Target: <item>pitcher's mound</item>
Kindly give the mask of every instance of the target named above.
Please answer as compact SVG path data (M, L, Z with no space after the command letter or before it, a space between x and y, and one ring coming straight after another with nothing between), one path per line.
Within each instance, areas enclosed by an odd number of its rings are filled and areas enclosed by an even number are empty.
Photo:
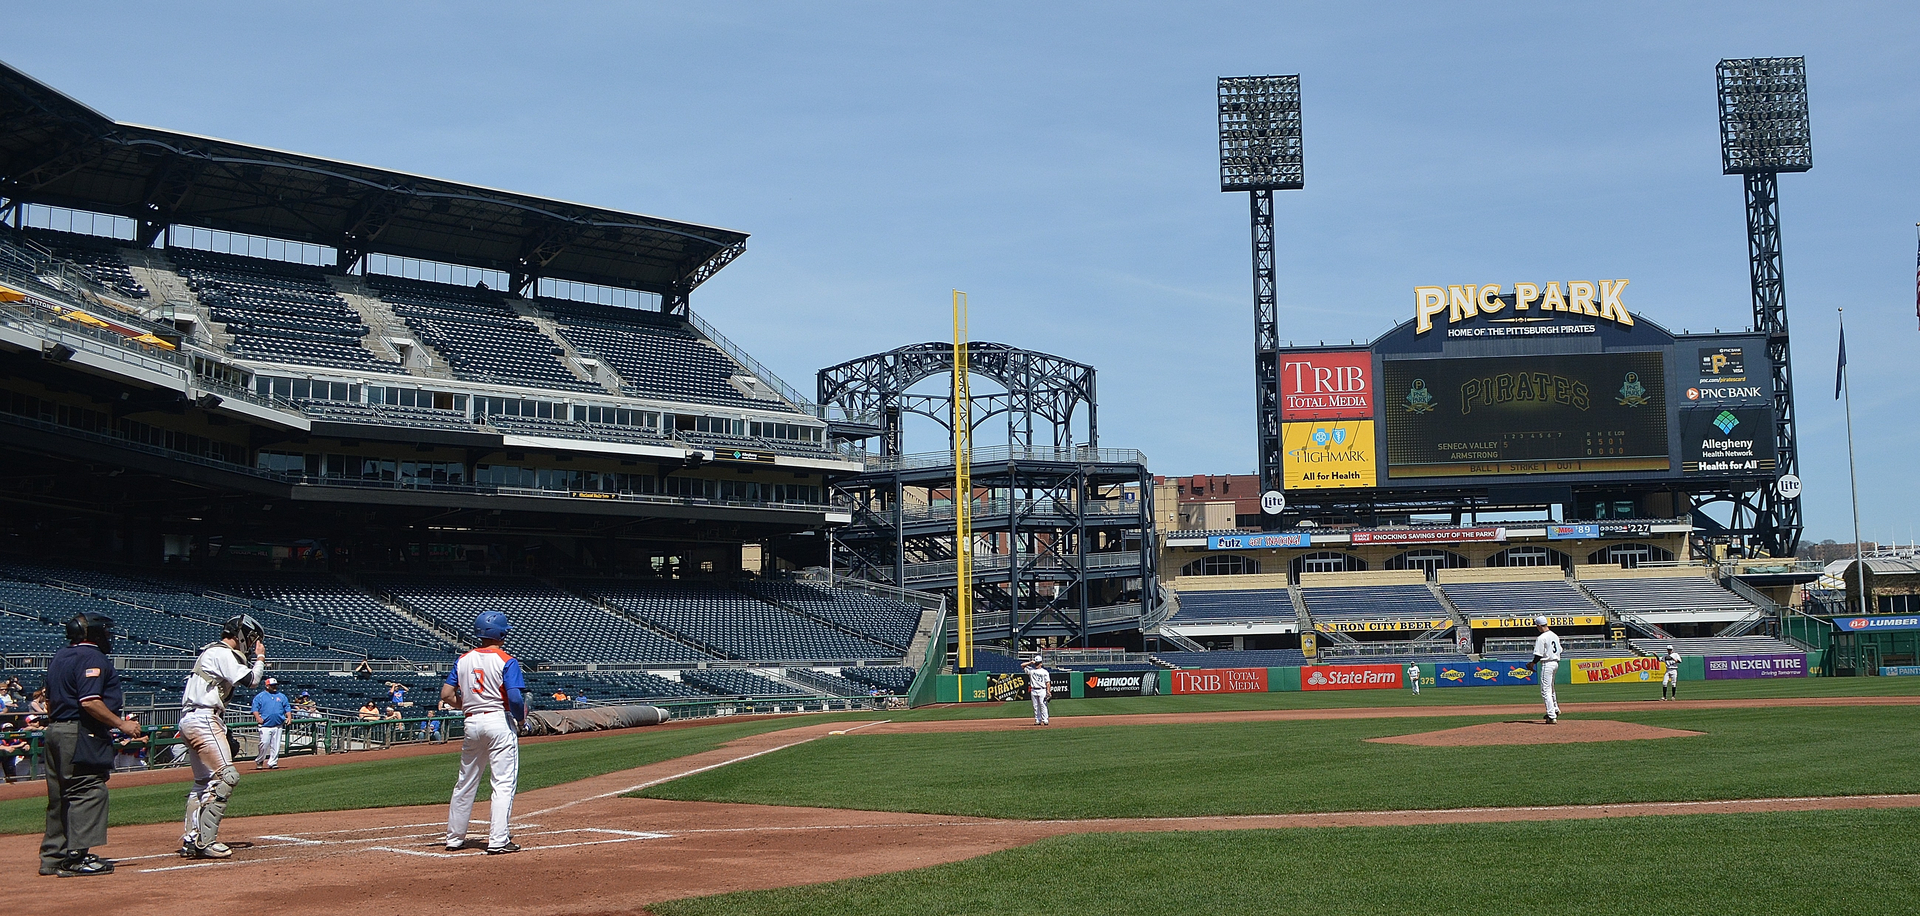
M1415 734L1365 739L1370 742L1442 747L1577 743L1655 739L1699 736L1701 732L1664 728L1610 720L1563 719L1550 726L1540 720L1504 721Z

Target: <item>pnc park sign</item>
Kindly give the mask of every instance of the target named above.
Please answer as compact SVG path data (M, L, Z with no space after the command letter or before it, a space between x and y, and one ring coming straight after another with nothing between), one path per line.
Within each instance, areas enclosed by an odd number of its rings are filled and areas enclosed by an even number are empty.
M1631 281L1625 279L1591 281L1583 280L1512 283L1510 292L1502 293L1506 287L1499 283L1438 286L1418 286L1414 288L1416 335L1432 330L1435 318L1444 313L1450 327L1480 317L1510 323L1549 322L1559 313L1571 316L1586 316L1628 327L1634 326L1634 320L1622 301L1621 294ZM1511 306L1512 314L1500 315Z

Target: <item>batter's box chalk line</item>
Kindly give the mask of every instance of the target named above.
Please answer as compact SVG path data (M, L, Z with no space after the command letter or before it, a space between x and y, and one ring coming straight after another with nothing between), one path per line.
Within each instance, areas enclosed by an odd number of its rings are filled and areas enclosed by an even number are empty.
M516 837L568 834L604 834L603 838L563 843L542 843L524 847L523 851L533 852L648 840L672 838L672 834L602 828L581 827L541 831L516 831ZM485 854L483 847L476 846L457 852L389 846L369 846L366 850L433 858L450 858Z

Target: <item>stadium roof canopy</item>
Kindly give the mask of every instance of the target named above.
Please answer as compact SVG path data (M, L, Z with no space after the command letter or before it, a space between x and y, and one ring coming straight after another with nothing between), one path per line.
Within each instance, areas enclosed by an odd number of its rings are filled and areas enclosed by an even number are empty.
M150 245L169 225L179 224L335 247L344 266L371 252L506 271L522 291L542 277L659 293L667 310L678 310L691 290L743 252L747 233L661 219L115 121L0 61L0 198L117 215L137 221L139 242Z

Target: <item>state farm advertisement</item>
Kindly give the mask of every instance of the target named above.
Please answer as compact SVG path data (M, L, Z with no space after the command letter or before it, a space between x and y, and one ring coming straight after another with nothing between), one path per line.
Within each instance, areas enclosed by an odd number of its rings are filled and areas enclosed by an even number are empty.
M1283 420L1335 419L1369 419L1374 418L1372 353L1368 351L1344 351L1323 353L1289 354L1283 358L1280 376Z
M1172 670L1172 694L1206 694L1268 692L1267 668L1235 668L1228 669Z
M1300 668L1302 690L1385 689L1404 687L1404 669L1396 664L1360 664L1354 665L1307 666Z

